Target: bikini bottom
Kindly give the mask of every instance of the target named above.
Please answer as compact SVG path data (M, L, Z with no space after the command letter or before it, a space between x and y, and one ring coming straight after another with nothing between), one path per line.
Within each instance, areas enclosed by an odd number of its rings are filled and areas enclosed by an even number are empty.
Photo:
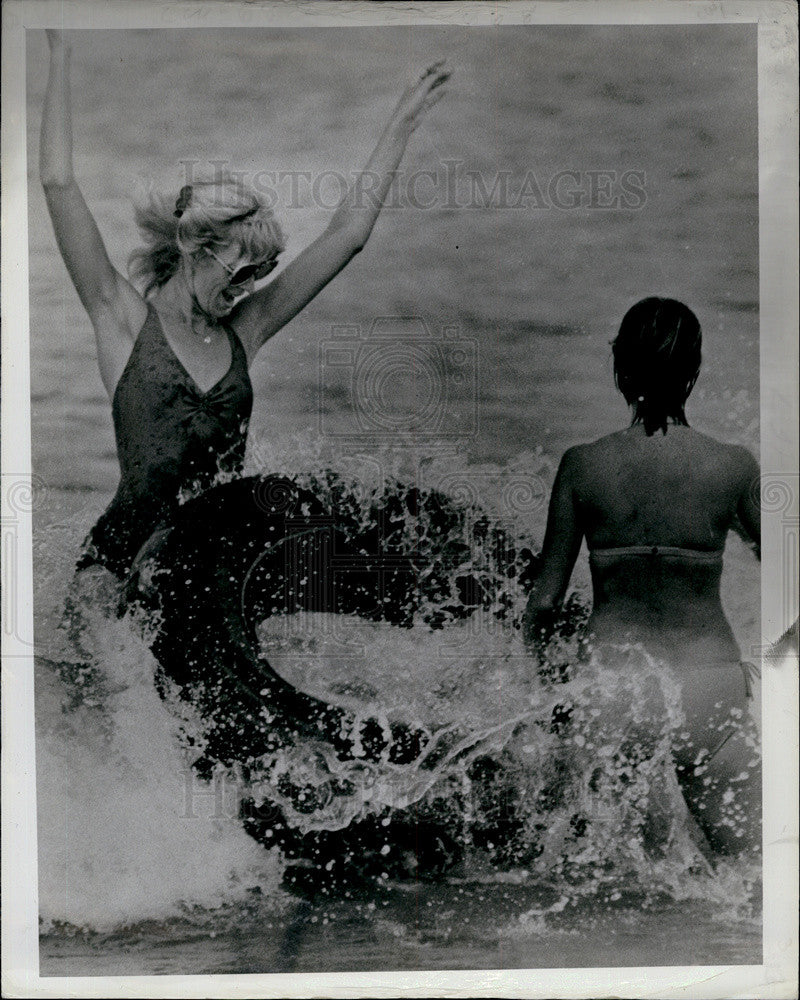
M564 706L550 727L567 741L589 749L589 789L600 792L606 787L614 796L642 792L647 800L646 813L653 830L672 817L668 790L670 780L677 782L690 815L715 851L734 854L757 846L760 841L761 773L758 730L750 711L758 672L754 666L736 660L674 665L671 669L655 670L653 658L634 648L606 648L602 649L596 692L590 682L577 704ZM675 778L669 777L670 764Z
M760 680L760 672L755 665L746 661L704 665L682 675L680 679L683 711L686 723L675 736L673 743L673 754L680 769L689 774L705 768L718 756L734 737L743 736L752 740L755 724L751 717L750 706L753 700L754 685Z
M600 663L611 669L603 690L599 690L589 709L578 713L587 717L582 721L574 719L580 727L588 725L598 739L614 741L621 735L623 754L632 762L649 760L661 738L667 738L672 748L672 756L680 774L688 778L703 770L727 748L727 756L748 756L758 742L757 728L751 714L754 687L760 676L757 666L743 661L721 661L674 667L661 681L647 671L649 657L642 661L642 651L634 648L614 648L606 646L600 654ZM571 724L573 706L568 706L554 719L553 730L558 731ZM615 678L619 678L619 689L614 690Z

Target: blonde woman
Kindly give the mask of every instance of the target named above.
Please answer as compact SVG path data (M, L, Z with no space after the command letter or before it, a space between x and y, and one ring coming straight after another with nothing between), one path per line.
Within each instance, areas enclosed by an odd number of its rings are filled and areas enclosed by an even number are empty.
M241 467L253 397L248 369L262 346L286 324L365 246L410 136L431 106L441 97L449 73L440 62L431 66L404 92L366 166L370 182L370 199L345 196L324 233L270 283L256 291L253 283L269 275L285 246L280 226L258 192L239 181L225 177L183 187L176 197L154 201L136 213L144 246L131 255L131 282L113 266L73 174L69 83L70 45L61 31L49 30L50 66L41 133L40 174L59 249L95 331L100 374L111 401L121 478L115 497L87 538L78 566L80 576L91 574L94 588L114 600L143 545L175 512L181 491L210 485L220 471L235 473Z

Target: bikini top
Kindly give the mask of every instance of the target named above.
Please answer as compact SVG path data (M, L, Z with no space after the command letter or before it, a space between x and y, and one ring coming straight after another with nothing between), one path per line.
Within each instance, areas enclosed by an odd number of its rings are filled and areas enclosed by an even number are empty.
M669 546L653 545L654 546L637 545L629 546L593 549L589 554L590 561L598 563L609 563L619 559L632 556L652 558L672 558L685 561L690 561L710 565L721 565L723 557L723 550L700 550Z

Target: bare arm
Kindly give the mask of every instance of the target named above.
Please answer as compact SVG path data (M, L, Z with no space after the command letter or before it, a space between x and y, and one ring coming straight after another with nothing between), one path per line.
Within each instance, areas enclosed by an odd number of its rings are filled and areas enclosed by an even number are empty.
M325 232L293 261L275 280L240 303L231 314L231 322L252 358L262 345L295 316L364 246L380 212L409 139L424 114L444 94L440 87L450 75L440 62L429 68L403 95L363 172L359 175L335 212Z
M131 323L135 326L138 304L141 313L142 301L133 288L112 266L97 226L74 178L72 159L72 137L68 74L70 51L60 31L47 30L50 49L50 68L43 112L40 151L40 176L59 249L70 276L97 334L101 374L108 389L114 381L122 339L130 339Z
M742 489L737 506L736 514L747 540L753 543L756 554L760 560L760 472L758 464L748 450L742 448L738 449L741 453L743 465Z
M582 542L583 532L579 522L575 484L576 450L571 448L563 456L554 483L550 502L546 532L541 554L540 568L529 596L523 623L523 634L526 642L537 648L537 642L541 637L542 629L561 605Z

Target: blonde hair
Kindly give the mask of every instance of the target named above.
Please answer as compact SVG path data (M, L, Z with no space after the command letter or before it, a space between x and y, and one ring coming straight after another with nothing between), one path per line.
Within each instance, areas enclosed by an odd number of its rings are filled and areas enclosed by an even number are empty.
M166 195L152 194L147 203L135 207L135 219L145 245L134 251L129 258L128 268L131 279L141 285L145 296L166 283L178 271L183 254L195 256L205 248L237 246L243 255L256 261L277 255L285 249L283 233L271 210L253 188L227 173L208 180L201 180L182 188L176 202Z

